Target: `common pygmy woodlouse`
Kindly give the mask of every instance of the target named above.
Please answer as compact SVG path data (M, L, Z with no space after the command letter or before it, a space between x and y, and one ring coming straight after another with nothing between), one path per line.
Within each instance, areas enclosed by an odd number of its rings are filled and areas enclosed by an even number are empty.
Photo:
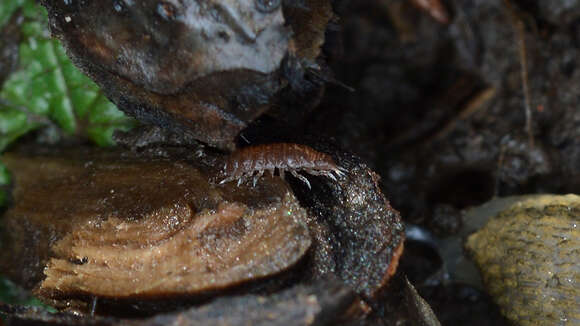
M310 188L310 183L306 177L297 172L302 171L312 175L319 175L324 176L336 181L336 177L340 177L344 175L345 169L338 166L334 161L330 155L316 151L309 146L290 143L276 143L251 146L240 149L231 154L224 165L223 173L226 177L219 183L221 184L238 179L238 185L252 178L254 187L258 180L267 169L273 177L276 168L280 177L283 178L286 171L290 172L292 175L305 183Z

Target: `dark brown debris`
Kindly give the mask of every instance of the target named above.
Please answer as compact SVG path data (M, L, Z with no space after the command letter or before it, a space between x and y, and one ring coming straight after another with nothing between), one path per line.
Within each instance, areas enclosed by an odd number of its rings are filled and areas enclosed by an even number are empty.
M189 151L160 155L139 155L132 152L76 149L66 150L52 149L41 153L4 155L3 160L14 174L13 205L3 217L4 230L11 230L3 239L4 247L0 259L3 273L27 288L35 288L43 298L69 298L81 295L111 298L148 298L189 296L209 291L215 291L280 273L296 263L306 252L311 243L306 224L306 214L280 179L265 179L255 188L231 185L219 186L211 182L211 167L193 159Z
M299 6L287 6L281 1L266 1L267 8L254 1L161 2L152 0L134 2L112 1L67 1L45 0L41 3L48 9L52 33L61 40L73 62L89 75L121 110L145 123L159 126L221 149L234 149L234 137L252 121L270 109L271 101L290 83L296 91L303 88L295 86L306 82L304 72L307 68L320 73L324 62L317 63L325 37L326 26L334 15L329 0L310 0ZM294 76L287 76L284 71L289 61L284 59L289 56L294 57L299 72ZM292 114L301 108L291 107L288 112ZM312 87L320 89L323 83L314 83Z
M380 177L357 157L349 153L342 152L327 143L311 141L316 150L327 153L331 153L337 165L349 171L335 183L322 177L312 179L312 192L305 185L293 182L293 188L302 205L309 210L311 218L309 223L314 245L312 272L314 277L320 277L331 271L369 300L375 297L385 286L396 270L404 245L404 228L398 211L392 208L380 189L379 184Z
M91 316L81 316L68 313L51 314L39 308L31 308L17 307L0 304L0 313L9 316L6 320L7 325L105 325L130 325L134 326L179 325L274 325L302 325L306 326L331 325L342 316L355 301L356 297L349 288L336 281L322 281L311 285L299 285L276 294L260 296L254 295L221 298L207 304L177 312L158 315L154 317L139 320L119 319L111 317Z
M151 316L157 312L180 310L184 307L201 304L217 296L276 293L289 286L334 279L361 296L345 318L350 322L363 318L372 310L377 293L387 291L386 285L396 269L403 246L403 227L397 212L391 208L377 186L378 176L355 157L332 148L317 145L317 149L330 154L347 173L336 181L320 176L308 176L314 188L308 190L299 180L289 176L286 183L278 177L263 176L256 185L218 184L225 156L202 148L170 147L143 147L135 150L74 148L24 148L1 158L14 174L13 204L3 217L3 230L11 230L2 238L4 249L0 254L0 267L9 278L28 289L32 289L45 301L61 309L73 310L82 315L92 311L91 302L95 302L97 315L130 316Z
M406 287L405 294L405 300L409 311L409 315L414 317L413 321L415 325L426 326L440 326L441 324L435 315L433 311L429 305L418 293L414 286L406 278L405 280Z
M135 321L128 325L142 326L157 325L266 325L278 325L282 326L289 325L332 325L335 320L339 319L350 306L354 304L356 297L352 291L339 282L333 281L323 281L310 286L298 286L271 296L258 296L250 295L241 297L223 298L215 301L208 305L178 313L157 316L143 322Z
M417 9L410 0L331 0L341 19L326 16L324 1L282 0L285 19L305 19L306 24L287 22L293 31L307 31L310 26L328 26L324 34L318 29L312 38L289 37L287 54L278 72L260 76L251 71L219 72L184 85L176 100L143 90L90 60L82 61L78 43L72 39L68 47L78 62L109 90L109 96L135 116L161 126L186 140L158 137L158 143L186 144L201 140L224 149L232 147L232 139L239 134L238 146L257 144L248 133L253 124L265 118L300 122L293 134L310 133L332 135L340 146L364 158L365 165L338 152L309 142L301 143L333 156L334 161L349 169L349 174L335 183L324 178L311 177L312 191L290 176L286 180L306 211L311 245L303 258L288 271L258 281L262 286L238 285L236 295L256 294L265 298L283 288L333 276L357 289L364 299L357 299L356 312L339 324L388 325L420 324L423 319L405 299L407 274L421 296L427 300L443 325L509 325L491 299L474 284L464 282L480 277L476 270L448 264L463 257L460 250L439 250L437 244L449 240L458 245L466 228L472 227L462 212L468 207L486 202L492 197L537 192L578 193L580 184L580 112L577 108L580 73L577 62L580 46L580 1L509 0L521 15L515 34L506 1L424 1L427 12ZM409 235L397 274L386 280L396 263L402 243L402 223L390 204L400 210L407 224L430 232L431 239L418 240ZM345 45L341 60L307 54L300 44L317 44L324 38L326 52L334 42ZM330 84L323 93L318 84L330 79L315 68L322 60L331 63L334 79L357 90L352 93ZM521 75L522 57L518 41L525 42L527 85L524 93ZM427 14L442 4L449 22L442 24ZM371 170L383 177L380 185L390 201L389 205L378 192ZM155 146L136 138L134 149L156 151ZM527 92L532 119L527 120L522 105ZM306 97L284 96L287 90L305 92ZM175 11L163 6L163 19L174 17ZM270 133L264 133L264 144L275 141ZM175 88L179 78L160 87ZM224 303L233 293L220 291ZM64 2L44 1L64 9ZM229 0L212 0L207 3L234 3ZM97 307L107 306L101 298ZM80 1L66 1L77 7ZM459 279L460 271L469 277ZM190 304L181 302L185 311ZM277 287L265 285L276 281ZM89 39L87 44L100 44Z
M329 273L334 274L352 287L367 299L372 299L386 285L396 269L404 246L404 228L399 212L392 207L380 188L380 176L376 173L356 155L341 150L323 137L318 137L298 134L284 125L256 124L244 131L245 138L254 146L264 143L294 143L306 145L321 153L329 155L339 168L344 169L345 175L339 178L336 182L323 176L315 176L307 175L311 188L297 179L289 177L288 181L301 204L309 213L309 229L313 239L310 270L311 277L324 277Z

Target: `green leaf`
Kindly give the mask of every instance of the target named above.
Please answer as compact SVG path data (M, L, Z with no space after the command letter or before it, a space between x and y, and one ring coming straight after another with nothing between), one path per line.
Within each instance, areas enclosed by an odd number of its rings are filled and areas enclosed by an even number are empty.
M18 49L19 59L18 69L10 74L0 90L0 153L16 140L31 131L50 125L58 125L64 135L71 137L87 137L100 146L108 146L113 144L112 134L116 130L129 130L134 124L134 120L128 118L110 102L93 82L74 66L57 40L51 39L48 29L48 21L45 9L32 0L0 0L0 29L6 24L18 9L25 19L20 28L21 42ZM0 276L0 301L15 304L41 306L52 312L57 312L53 308L43 305L40 301ZM5 206L7 195L4 186L10 183L10 175L5 166L0 162L0 207Z
M21 40L19 47L19 68L9 76L0 90L0 154L8 146L22 136L33 130L49 125L56 124L64 135L86 137L101 146L113 145L112 134L116 129L127 130L133 126L134 122L121 113L102 93L94 83L74 66L57 40L51 39L48 29L48 22L45 9L38 5L35 0L0 0L0 28L6 24L18 8L24 17L24 23L20 26ZM40 306L51 312L57 311L47 306L6 279L0 276L0 301L14 304ZM6 204L7 194L4 186L10 183L10 175L5 166L0 162L0 207Z
M21 7L25 3L31 1L21 0L4 0L0 2L0 26L3 26L9 19L15 10Z
M115 130L127 131L131 129L134 125L119 124L117 125L103 125L99 126L99 125L92 126L87 129L87 133L89 134L91 138L97 145L105 147L114 145L113 134Z
M0 162L0 207L3 207L6 203L8 195L4 189L2 189L2 186L9 184L11 179L10 174L6 168L5 165Z
M10 175L6 167L0 161L0 185L5 185L9 183L10 183Z
M86 137L101 146L113 145L112 135L115 130L128 130L134 125L134 121L123 114L103 95L98 86L73 65L58 41L50 38L46 10L34 0L0 0L0 28L6 24L18 9L25 20L20 26L21 40L19 47L19 68L10 75L0 90L0 153L19 138L31 131L50 125L58 126L62 134L71 137ZM2 176L6 172L0 162L0 186L8 182L8 177Z
M128 118L108 100L94 83L72 64L59 42L50 38L46 10L33 0L0 0L0 28L5 25L16 11L20 9L20 14L24 17L24 21L20 27L21 37L19 48L19 68L10 75L0 90L0 153L19 138L33 130L54 124L60 127L62 134L72 137L77 136L89 138L99 146L108 146L113 145L112 133L116 130L128 130L134 125L134 121ZM9 182L9 174L0 162L0 208L6 196L1 187Z
M0 151L16 139L30 131L52 122L59 127L64 135L85 137L102 146L113 144L111 136L115 129L127 130L133 126L134 122L117 109L102 93L98 86L73 65L58 41L50 38L47 26L48 22L45 9L36 4L34 0L2 0L0 4L0 24L6 23L14 11L20 7L25 20L21 27L22 40L19 51L19 69L10 75L0 92L0 102L5 104L0 115L0 129Z
M43 303L38 299L32 296L26 291L19 287L17 285L5 278L0 276L0 302L3 302L11 304L33 306L41 307L52 313L56 313L58 311L56 309L47 305Z

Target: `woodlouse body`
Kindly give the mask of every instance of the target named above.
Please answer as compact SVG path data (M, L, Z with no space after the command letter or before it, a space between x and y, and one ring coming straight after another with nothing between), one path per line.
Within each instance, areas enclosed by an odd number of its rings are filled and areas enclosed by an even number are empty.
M283 178L286 171L291 173L295 177L302 181L310 188L310 183L306 177L298 173L298 171L303 171L309 174L324 176L336 181L336 177L340 177L344 175L345 170L337 165L330 155L319 152L306 145L287 143L275 143L245 147L231 154L224 165L223 172L226 178L221 181L220 184L238 179L238 185L252 178L254 186L258 179L262 176L265 171L270 171L272 177L277 168L280 177Z

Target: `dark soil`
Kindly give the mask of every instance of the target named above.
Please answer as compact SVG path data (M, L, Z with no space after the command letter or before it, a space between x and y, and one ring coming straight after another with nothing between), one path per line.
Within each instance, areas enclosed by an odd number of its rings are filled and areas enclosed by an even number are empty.
M495 196L535 193L579 193L580 187L580 113L577 106L580 71L576 68L579 55L580 1L480 1L472 0L442 1L453 19L448 25L441 24L408 1L359 0L340 5L342 30L331 35L335 43L342 43L343 53L330 59L337 80L357 90L351 93L339 86L329 87L321 105L306 122L306 130L332 135L340 145L364 158L382 177L382 186L393 207L397 208L406 222L434 235L431 240L408 237L400 271L404 272L432 306L443 325L498 325L501 320L498 310L484 293L469 285L455 283L440 275L442 258L437 255L436 241L457 233L462 225L461 210L486 202ZM524 44L527 67L532 133L527 133L520 44ZM523 26L522 33L518 32L517 25Z
M495 197L535 193L580 193L580 111L577 107L580 79L577 61L580 56L580 1L500 0L441 0L450 18L448 25L439 21L407 0L336 0L332 3L340 18L327 29L324 53L334 74L318 106L296 125L295 117L289 118L286 128L294 133L298 139L311 145L317 143L304 140L303 134L331 136L343 150L354 153L381 176L380 186L393 208L399 210L408 230L404 253L397 273L383 294L378 294L365 321L370 325L397 323L407 325L418 321L401 318L405 275L432 308L443 325L508 325L491 299L477 284L460 283L445 273L445 258L438 247L438 241L459 235L464 227L463 212L470 207L482 204ZM242 132L242 136L255 142L278 140L273 134L259 132L261 123L273 117L264 117ZM306 198L298 198L316 212L327 212ZM334 223L349 231L348 218ZM300 186L289 182L300 197ZM341 254L347 262L358 258ZM288 132L280 132L286 134L280 139L289 140ZM365 238L354 231L352 237Z

